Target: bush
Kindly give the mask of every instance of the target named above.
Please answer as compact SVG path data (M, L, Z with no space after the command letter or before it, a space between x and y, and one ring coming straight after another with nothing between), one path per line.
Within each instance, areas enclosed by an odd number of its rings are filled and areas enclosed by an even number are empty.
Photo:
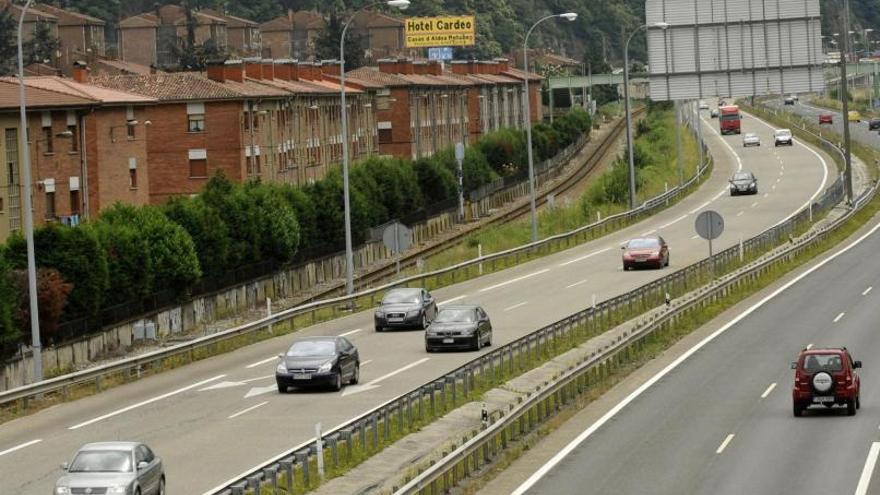
M154 285L153 261L151 256L145 256L149 249L147 240L134 224L123 222L104 222L98 221L91 228L95 231L107 261L108 274L112 289L107 291L103 303L103 307L108 307L139 299L149 294Z
M192 239L202 272L206 275L216 276L232 268L230 261L230 240L228 228L219 211L206 204L201 198L191 198L178 197L172 199L163 206L163 212L170 220L183 228Z
M423 199L426 204L431 204L440 202L454 196L457 192L457 181L454 173L436 161L427 158L423 158L414 162L413 167L416 174L419 186Z
M6 248L0 245L0 358L6 357L6 355L12 352L13 344L19 341L22 333L19 328L13 321L13 309L17 295L12 278L11 268L6 256Z
M40 339L41 343L51 343L55 340L58 324L67 303L68 296L73 288L73 284L66 282L58 271L52 268L39 268L37 272L37 301L39 317ZM30 306L27 270L14 270L12 274L13 283L19 296L16 306L15 319L18 328L30 328Z

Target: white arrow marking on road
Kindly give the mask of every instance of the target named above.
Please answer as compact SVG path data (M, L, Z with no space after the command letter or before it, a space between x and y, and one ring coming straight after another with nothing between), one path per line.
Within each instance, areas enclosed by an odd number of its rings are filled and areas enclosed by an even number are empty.
M13 447L0 452L0 456L2 456L16 451L30 446L41 442L43 439L37 439Z
M265 394L274 391L272 390L277 390L277 385L273 385L268 386L264 387L254 387L250 389L244 397L245 399Z
M367 384L350 387L347 388L343 391L342 396L352 395L370 390L378 387L378 384L383 381L396 375L430 360L430 358L423 358L373 380Z
M855 492L855 495L863 495L867 494L874 468L880 453L880 442L874 442L871 446Z
M235 382L225 381L197 390L200 392L215 390L227 388L244 385L244 382Z
M732 440L735 436L735 434L731 433L725 439L716 451L716 454L721 454Z
M774 389L776 387L777 383L773 382L775 383L771 383L761 396L761 399L765 399Z

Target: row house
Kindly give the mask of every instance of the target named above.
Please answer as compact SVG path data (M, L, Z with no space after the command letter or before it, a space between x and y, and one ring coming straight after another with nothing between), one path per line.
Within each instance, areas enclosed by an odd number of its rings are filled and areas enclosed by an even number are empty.
M468 99L470 104L479 110L477 118L471 121L471 135L485 134L505 128L523 129L522 106L523 84L521 80L506 74L510 70L507 59L497 59L493 61L452 61L451 66L452 72L456 77L474 84ZM533 91L537 93L540 87L540 79L536 77Z
M97 18L69 10L59 8L45 4L39 4L34 7L41 11L54 16L57 20L57 28L59 45L60 67L64 75L71 75L73 71L73 64L79 60L93 60L98 57L106 57L105 30L105 22Z
M321 14L314 11L297 11L289 10L287 14L263 23L259 26L262 43L262 56L266 58L281 59L294 59L303 60L313 58L315 41L326 27L326 21Z
M202 9L201 12L208 14L226 21L226 36L227 50L230 56L234 58L239 58L257 56L261 56L262 44L259 23L251 20L227 14L211 9Z

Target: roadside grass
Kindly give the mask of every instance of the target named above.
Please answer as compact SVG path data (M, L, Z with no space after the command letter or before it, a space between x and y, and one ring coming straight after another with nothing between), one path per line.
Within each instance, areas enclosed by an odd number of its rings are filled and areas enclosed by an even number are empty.
M868 88L849 88L849 92L851 96L849 104L849 110L859 111L863 117L874 117L880 115L877 111L871 107L871 99L873 95L872 89ZM810 97L809 101L811 105L830 109L838 111L842 111L842 103L839 97L827 97L818 95ZM839 95L837 91L832 92Z

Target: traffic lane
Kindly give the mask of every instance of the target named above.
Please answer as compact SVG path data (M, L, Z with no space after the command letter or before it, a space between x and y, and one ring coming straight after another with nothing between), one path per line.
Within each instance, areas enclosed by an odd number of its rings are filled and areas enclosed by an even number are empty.
M787 366L806 345L850 345L856 357L874 355L879 350L871 322L876 322L877 305L868 289L880 279L880 265L863 266L863 260L872 256L880 245L880 236L875 235L784 292L711 342L644 392L579 446L534 486L529 493L566 493L577 486L590 486L588 493L715 493L722 484L708 482L708 472L725 471L719 460L736 455L759 458L755 464L765 479L773 479L790 457L781 461L772 455L778 448L768 452L742 447L742 438L763 438L751 430L759 419L771 430L780 429L770 422L777 421L796 428L766 445L798 445L792 437L803 437L802 425L848 428L857 422L858 434L843 430L840 435L863 438L861 444L819 440L798 459L799 470L808 470L819 461L811 455L828 455L828 450L816 452L815 446L832 446L833 453L861 466L866 441L877 428L876 416L870 413L875 407L863 394L863 407L857 418L822 416L799 418L791 417L790 389L793 373ZM757 475L754 471L741 470L730 473L731 493L793 493L789 486L791 473L778 474L779 486L769 482L756 489L743 489L743 480ZM871 315L864 319L852 318L847 327L834 327L833 320L842 308L854 311L853 306ZM841 486L817 482L816 489L806 493L853 493L855 479ZM765 403L761 396L770 383L778 383ZM861 372L863 383L878 377L866 369ZM843 453L839 445L852 445L856 453ZM716 453L731 433L735 435L720 454ZM842 476L833 481L842 483Z
M783 105L779 102L772 100L768 102L770 106L779 110L793 112L809 118L821 128L830 127L841 136L843 135L843 125L844 121L842 113L835 110L825 109L811 105L807 103L801 103L794 105ZM861 143L871 146L880 146L880 136L877 131L870 131L866 119L859 122L851 122L850 127L851 137ZM830 125L824 124L818 125L818 117L822 114L831 114L834 122Z

